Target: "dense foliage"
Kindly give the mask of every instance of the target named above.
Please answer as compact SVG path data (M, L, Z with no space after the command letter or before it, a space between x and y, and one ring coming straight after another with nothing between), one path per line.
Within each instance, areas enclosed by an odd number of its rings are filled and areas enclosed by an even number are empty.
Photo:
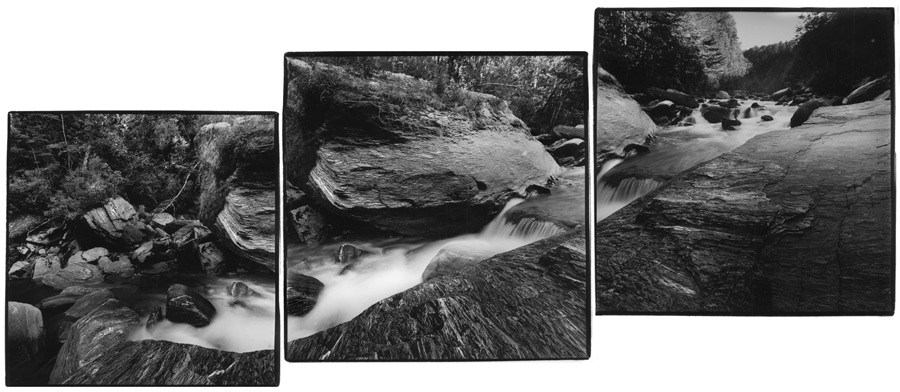
M763 46L757 46L744 51L744 55L751 64L750 70L742 77L729 78L722 82L722 88L726 90L743 90L753 93L767 94L781 89L792 83L788 77L788 72L792 69L794 61L794 41L787 41Z
M367 75L380 71L401 73L432 82L437 95L451 96L457 88L491 94L509 102L511 111L531 128L534 133L546 133L557 125L575 125L583 123L587 100L584 82L584 70L583 58L574 56L359 56L341 56L337 57L318 57L314 60L357 70Z
M620 11L600 10L598 13L595 54L601 67L616 77L629 93L645 92L650 87L674 88L691 94L703 88L706 82L705 70L707 66L715 66L722 57L712 54L704 55L694 37L687 33L684 18L684 13L672 11Z
M10 120L8 170L9 180L9 206L12 213L33 213L53 217L73 217L102 204L109 197L120 194L135 205L144 205L148 210L168 206L169 212L184 213L194 212L198 187L196 181L196 158L193 147L193 138L199 126L210 121L202 116L147 114L90 114L11 113ZM176 195L180 195L175 201L170 200Z

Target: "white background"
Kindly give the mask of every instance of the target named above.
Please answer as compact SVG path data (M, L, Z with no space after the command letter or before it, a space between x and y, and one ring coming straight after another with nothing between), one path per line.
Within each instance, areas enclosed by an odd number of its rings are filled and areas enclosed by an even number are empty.
M5 2L0 9L0 113L15 110L254 110L282 112L282 57L286 51L385 50L540 50L591 51L594 7L667 5L642 2L492 2L480 1L419 2L324 1L314 4L255 1L225 2L156 1L134 6L123 2ZM592 317L592 358L587 361L552 361L485 363L281 363L281 386L296 390L431 391L711 390L761 391L897 390L900 349L900 322L897 317L797 318L653 317ZM692 1L689 6L892 6L888 1L843 4L758 1L733 3ZM0 127L7 129L5 114Z

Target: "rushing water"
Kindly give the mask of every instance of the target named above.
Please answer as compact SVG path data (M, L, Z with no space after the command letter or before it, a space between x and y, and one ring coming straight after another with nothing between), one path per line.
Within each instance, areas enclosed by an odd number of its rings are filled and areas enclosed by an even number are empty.
M692 113L691 120L695 125L684 124L660 130L657 134L657 139L650 147L650 151L624 160L615 159L604 162L597 177L596 196L596 220L600 221L626 205L660 186L666 179L692 167L735 149L757 135L772 131L789 129L790 118L797 107L776 106L774 102L758 102L764 108L751 108L752 101L748 101L739 108L738 118L742 123L732 131L723 131L721 124L709 122L703 118L698 108ZM773 121L761 121L764 115L773 116Z
M433 241L410 238L353 239L311 248L290 245L287 251L288 263L302 273L317 278L325 285L313 310L301 317L288 317L287 340L302 338L350 320L378 301L422 283L422 275L429 263L443 248L450 247L484 259L563 232L563 228L551 223L526 217L512 224L506 216L513 208L525 210L532 208L546 211L552 206L580 218L580 224L584 223L584 168L576 168L559 175L560 181L551 191L551 195L541 195L526 199L511 199L502 211L479 233L461 235L448 239ZM345 242L372 253L356 261L349 271L333 261L332 254Z
M190 285L213 304L217 312L210 325L200 328L181 323L174 323L164 319L149 328L145 326L137 329L130 336L130 340L163 340L234 352L246 352L275 348L275 328L277 317L275 306L277 297L275 283L271 278L260 278L249 276L243 276L238 279L215 277L198 277L196 282ZM158 306L165 308L166 298L165 291L143 292L132 307L140 311L147 309L151 311ZM242 299L240 303L233 303L232 299L227 293L227 289L234 281L242 281L258 295ZM141 320L145 323L149 315L149 311Z

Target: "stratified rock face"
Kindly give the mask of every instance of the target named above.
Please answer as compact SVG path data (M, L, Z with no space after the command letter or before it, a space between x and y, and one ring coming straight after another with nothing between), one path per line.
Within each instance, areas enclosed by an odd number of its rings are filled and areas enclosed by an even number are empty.
M490 95L458 90L439 96L430 82L399 74L384 73L365 79L339 67L287 59L287 96L285 119L285 175L291 183L304 186L317 203L339 215L383 229L414 236L445 237L459 233L476 231L501 209L512 194L524 194L529 185L543 185L560 170L554 160L531 135L526 125L510 111L506 102Z
M201 168L200 173L201 191L199 219L204 225L214 229L224 245L241 257L264 266L273 272L277 270L275 202L277 202L278 152L275 148L274 118L261 116L237 117L232 123L224 122L203 126L195 138Z
M457 273L433 279L377 303L351 321L307 337L289 342L286 355L290 361L319 360L387 360L587 358L587 343L586 260L584 230L577 230L540 241L493 257Z
M8 371L18 365L38 357L44 347L44 338L45 334L41 312L32 305L16 302L7 302L6 366Z
M768 314L836 312L845 313L893 313L893 252L891 184L891 103L882 101L846 106L819 108L803 126L759 135L741 147L686 172L599 223L596 229L597 312L714 312Z
M82 317L70 327L66 335L65 342L61 348L49 380L51 385L64 383L66 379L86 364L102 358L107 358L115 360L119 357L115 347L126 340L131 330L139 321L139 316L133 311L118 304L117 300L107 300L104 304Z
M130 245L138 243L145 239L145 235L138 226L137 213L131 204L120 197L116 197L108 200L104 206L92 210L86 213L83 217L88 226L94 233L98 237L112 245Z
M203 327L209 325L212 319L216 314L216 309L210 302L195 291L181 284L176 284L169 287L167 293L166 318L171 321L177 323L185 323L197 327Z
M324 288L324 284L316 278L308 276L293 270L288 271L286 298L286 314L293 316L303 316L313 309L318 299L319 295Z
M615 78L604 70L598 67L598 78L595 97L595 107L596 143L598 151L609 151L622 155L624 147L630 144L642 144L648 135L652 135L656 129L656 125L648 115L642 110L640 105L627 94Z

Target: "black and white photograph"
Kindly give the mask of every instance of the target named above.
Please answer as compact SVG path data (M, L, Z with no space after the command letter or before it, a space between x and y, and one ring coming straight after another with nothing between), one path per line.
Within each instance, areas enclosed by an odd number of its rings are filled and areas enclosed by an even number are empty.
M584 52L539 54L414 53L410 54L287 54L285 60L284 196L286 263L286 353L287 361L588 359L589 314L586 233L586 164L587 56Z
M596 229L596 313L601 314L842 315L893 315L895 293L893 130L894 9L761 10L599 9L595 13Z
M278 168L275 113L105 112L10 112L8 136L6 326L6 385L277 385L277 232Z

